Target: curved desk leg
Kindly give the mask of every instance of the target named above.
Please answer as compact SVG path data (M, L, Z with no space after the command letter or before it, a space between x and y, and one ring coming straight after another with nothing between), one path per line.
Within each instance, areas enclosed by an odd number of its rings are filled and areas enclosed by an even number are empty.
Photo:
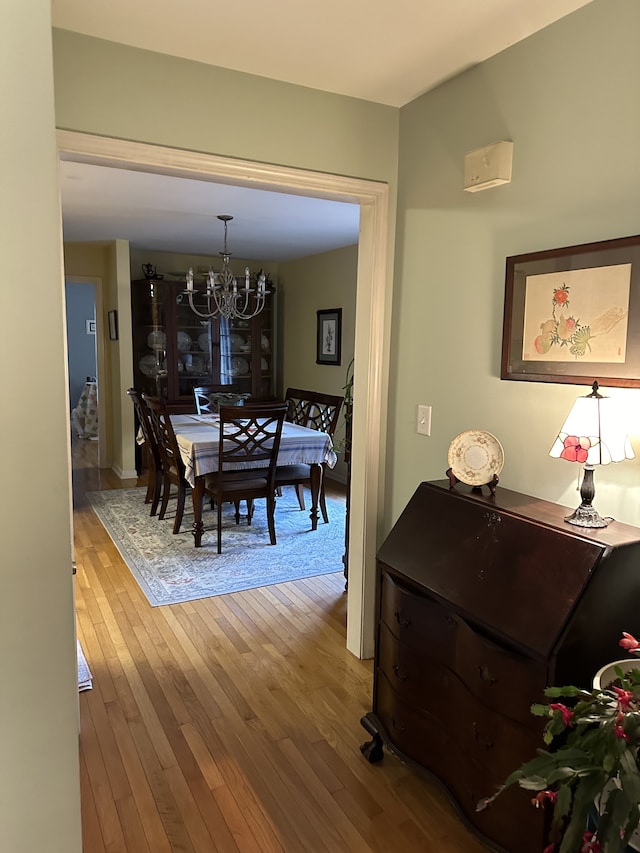
M194 538L194 544L196 548L201 546L201 540L204 528L202 520L202 514L204 494L204 477L196 477L194 485L192 489L192 495L194 518L192 530Z
M310 517L313 531L317 529L319 513L318 508L319 499L322 476L322 466L319 464L312 464L310 468L311 506Z

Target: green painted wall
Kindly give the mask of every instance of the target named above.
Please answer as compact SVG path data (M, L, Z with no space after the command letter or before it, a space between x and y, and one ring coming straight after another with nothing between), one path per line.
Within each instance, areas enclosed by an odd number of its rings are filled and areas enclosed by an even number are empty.
M580 502L576 490L578 466L547 457L552 441L575 397L590 392L588 387L499 380L505 256L640 233L638 146L640 139L640 101L638 97L640 6L635 0L598 0L401 109L401 137L390 401L389 520L395 518L420 480L443 478L447 465L447 447L454 436L468 428L483 428L497 435L506 450L501 485L573 506ZM601 513L640 525L640 459L596 470L596 505ZM501 139L515 142L512 184L472 194L462 191L464 153ZM632 443L640 454L640 390L613 389L610 394L623 397L636 417ZM432 437L415 434L417 403L433 405Z
M0 136L0 248L7 285L0 290L2 388L4 401L0 409L0 432L5 450L0 508L2 538L0 570L0 848L8 853L81 853L78 739L78 702L72 566L69 444L70 439L65 337L64 291L52 76L50 0L4 0L0 5L0 109L3 121Z
M53 30L57 127L245 159L396 183L398 116L397 109L133 48L61 30Z
M355 245L280 265L278 277L282 304L282 350L284 370L283 389L289 386L307 389L314 389L333 394L343 395L347 368L353 356L354 344L357 260L358 247ZM340 366L316 365L316 352L317 310L342 308L342 357ZM346 480L346 471L341 459L333 473L338 479ZM344 426L342 417L334 440L339 444L344 435Z

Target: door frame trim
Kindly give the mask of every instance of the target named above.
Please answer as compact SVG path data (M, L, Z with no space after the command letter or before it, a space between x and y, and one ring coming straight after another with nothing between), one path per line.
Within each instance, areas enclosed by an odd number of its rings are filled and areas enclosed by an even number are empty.
M391 237L389 233L389 187L387 183L283 166L273 165L65 130L57 130L57 146L60 159L210 181L360 204L355 335L354 417L353 432L357 439L353 444L350 512L349 571L347 621L347 648L358 657L372 657L374 644L375 561L384 490L390 326L388 317L391 300Z

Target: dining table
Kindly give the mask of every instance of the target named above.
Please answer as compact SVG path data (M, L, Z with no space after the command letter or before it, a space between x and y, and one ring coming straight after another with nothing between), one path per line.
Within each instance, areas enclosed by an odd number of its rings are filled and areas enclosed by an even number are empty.
M185 478L191 487L194 514L193 531L195 547L200 547L204 528L202 517L203 502L205 491L205 475L218 471L220 429L218 415L172 414L171 421L185 467ZM277 460L277 466L304 464L310 465L311 506L310 517L312 530L316 530L318 522L318 505L324 465L333 468L337 461L331 437L326 433L284 421Z

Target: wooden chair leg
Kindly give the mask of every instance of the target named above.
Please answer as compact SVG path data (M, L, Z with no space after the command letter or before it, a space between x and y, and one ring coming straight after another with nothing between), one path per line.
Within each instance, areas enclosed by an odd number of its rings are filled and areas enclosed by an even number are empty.
M324 485L324 481L321 486L320 493L319 502L322 515L324 523L328 523L329 520L326 503Z
M221 555L222 533L222 501L217 501L217 553Z
M267 512L268 526L271 545L276 545L275 516L275 504L276 506L275 496L271 496L267 498Z
M151 502L150 513L151 516L155 516L157 512L158 506L162 492L162 471L157 469L153 473L153 497Z
M299 505L300 510L305 510L304 491L304 486L301 484L297 484L295 487Z
M171 485L170 481L167 477L163 477L162 499L161 504L160 512L158 516L160 520L164 520L165 516L169 498Z
M240 501L236 501L234 502L235 510L235 519L236 525L239 525L240 521Z
M183 484L181 485L178 491L176 513L174 521L173 533L177 535L180 531L180 527L184 512L186 490Z
M145 497L145 503L151 503L154 496L155 474L155 465L153 464L151 455L148 451L145 455L147 460L147 491Z

